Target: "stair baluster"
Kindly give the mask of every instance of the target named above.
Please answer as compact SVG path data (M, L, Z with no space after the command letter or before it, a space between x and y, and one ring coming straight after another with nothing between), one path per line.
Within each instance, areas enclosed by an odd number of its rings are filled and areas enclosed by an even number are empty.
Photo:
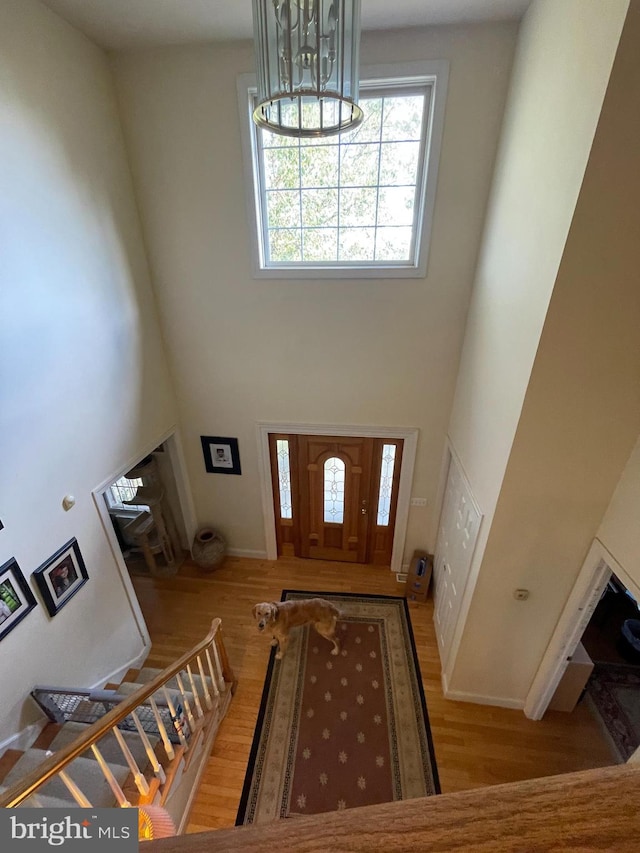
M188 748L188 744L181 727L178 714L176 708L166 687L163 685L162 689L172 718L175 722L175 728L181 744L185 749L185 752Z
M117 740L123 755L127 763L134 778L135 783L138 790L141 795L145 796L149 795L150 787L144 775L140 770L134 757L120 730L115 726L112 731Z
M220 692L217 678L216 673L213 666L209 649L208 647L205 651L207 662L208 667L210 674L214 696L218 699L220 696Z
M201 704L200 699L192 673L191 666L188 664L186 668L191 688L193 694L196 711L198 718L202 718L204 715Z
M203 687L205 703L210 711L212 707L212 702L209 690L209 686L206 678L204 672L202 661L200 654L197 657L197 662L200 676Z
M92 804L77 785L70 777L66 771L60 770L58 773L59 778L64 784L71 795L79 807L84 808L92 808Z
M182 679L180 673L176 673L176 680L188 721L192 731L195 731L195 719L192 712L189 700L188 700Z
M158 729L167 757L171 761L176 755L168 735L164 723L160 714L155 700L153 697L149 697L149 701Z
M215 662L215 670L218 678L218 682L221 693L225 688L225 684L223 674L223 672L216 642L215 641L211 643Z
M164 770L160 764L158 758L140 721L136 711L132 711L131 716L148 758L155 775L162 785L166 780L166 776Z
M99 766L113 794L119 807L125 808L131 807L132 804L129 802L117 781L107 762L104 758L96 744L92 744L91 748Z
M212 663L211 657L208 647L206 650L206 655L209 669L211 676L212 682L212 686L214 691L214 695L218 698L220 697L220 692L217 674Z

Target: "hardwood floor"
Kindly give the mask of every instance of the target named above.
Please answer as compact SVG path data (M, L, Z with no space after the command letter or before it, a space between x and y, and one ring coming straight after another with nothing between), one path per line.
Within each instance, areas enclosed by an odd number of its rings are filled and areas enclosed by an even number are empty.
M205 635L214 616L222 619L225 644L238 684L227 718L223 721L191 815L189 833L234 825L259 707L270 649L268 640L258 634L251 614L254 603L279 599L284 588L321 592L338 591L401 595L404 589L387 568L286 558L274 561L228 557L221 568L208 575L187 561L174 578L132 577L133 582L154 644L146 664L163 668ZM433 622L433 601L409 604L443 793L610 765L615 762L607 740L586 704L580 704L573 713L549 712L541 722L530 721L519 711L448 701L442 695L439 659Z

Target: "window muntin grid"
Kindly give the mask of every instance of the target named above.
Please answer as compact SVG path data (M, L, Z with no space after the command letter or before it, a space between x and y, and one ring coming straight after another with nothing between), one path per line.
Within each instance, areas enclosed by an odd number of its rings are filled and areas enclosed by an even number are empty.
M292 503L289 441L286 439L276 439L276 451L278 471L279 496L280 508L280 517L283 519L292 519Z
M254 128L257 155L258 209L263 269L287 268L417 267L425 193L425 160L432 99L432 81L421 84L387 86L368 90L361 85L361 98L366 118L361 126L337 137L298 140Z
M396 444L383 444L378 498L377 521L377 526L389 526L392 495L392 489L395 464Z
M143 485L142 479L138 478L134 479L129 479L123 476L111 485L107 490L106 495L107 503L110 509L116 509L138 511L144 511L148 507L141 505L124 504L124 500L131 500L135 497L138 487Z
M342 524L344 520L345 479L346 467L344 461L336 457L331 457L325 461L323 468L324 476L324 522Z

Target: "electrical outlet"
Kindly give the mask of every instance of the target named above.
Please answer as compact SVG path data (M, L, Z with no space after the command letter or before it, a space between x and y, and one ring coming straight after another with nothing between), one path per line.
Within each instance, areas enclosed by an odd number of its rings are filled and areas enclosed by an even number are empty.
M529 595L529 590L525 589L516 589L513 594L515 599L520 601L528 599Z
M427 506L427 499L425 498L420 498L416 497L411 499L411 506L418 506L423 507Z

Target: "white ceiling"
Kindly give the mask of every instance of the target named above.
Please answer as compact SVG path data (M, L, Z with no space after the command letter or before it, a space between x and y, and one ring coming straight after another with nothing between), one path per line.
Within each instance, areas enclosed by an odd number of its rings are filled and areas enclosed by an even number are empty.
M250 38L252 34L252 0L41 0L48 6L102 47L117 50L161 45ZM362 29L386 29L464 22L519 19L531 0L362 0Z

